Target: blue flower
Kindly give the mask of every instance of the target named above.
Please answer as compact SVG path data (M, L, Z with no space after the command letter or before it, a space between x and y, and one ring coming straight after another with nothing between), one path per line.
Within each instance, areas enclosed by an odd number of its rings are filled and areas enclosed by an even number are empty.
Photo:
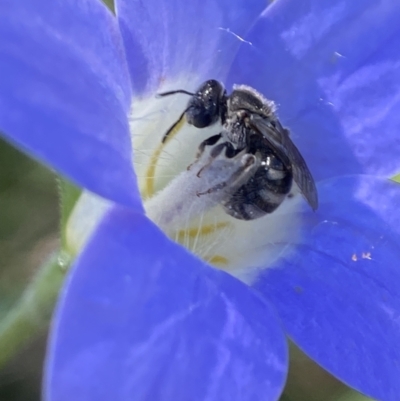
M279 0L263 12L264 1L214 0L193 1L117 0L118 23L97 0L25 0L16 2L7 0L0 13L0 128L11 141L91 191L113 202L79 257L65 285L54 320L48 356L45 390L47 400L275 400L280 396L287 370L286 334L318 363L352 387L380 400L397 400L400 389L400 300L397 294L400 281L400 214L398 210L399 186L387 179L400 171L400 142L397 138L400 71L399 30L400 6L392 1ZM280 120L289 128L317 181L321 205L316 213L301 205L288 216L300 220L299 232L270 267L259 271L250 286L206 264L167 237L145 217L132 162L132 149L128 118L133 98L133 108L157 93L163 84L181 80L195 86L208 78L221 79L229 89L234 82L251 85L278 103Z

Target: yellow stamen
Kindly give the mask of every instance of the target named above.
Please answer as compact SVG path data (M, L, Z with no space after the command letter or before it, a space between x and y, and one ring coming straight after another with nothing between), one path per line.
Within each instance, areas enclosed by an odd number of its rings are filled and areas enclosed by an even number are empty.
M167 142L175 136L179 131L182 127L185 121L182 114L182 117L177 123L173 129L165 139L164 141L160 143L154 152L150 159L149 166L145 175L146 176L144 188L142 192L142 196L144 200L151 198L154 194L154 189L155 173L157 165L158 160Z
M229 262L228 259L220 255L216 255L209 258L206 258L207 262L211 264L212 265L219 267L224 267L228 266Z
M184 230L180 230L178 233L178 242L182 242L187 238L194 239L194 238L208 235L212 234L221 229L225 228L230 224L227 222L221 222L216 224L210 225L206 225L201 227L197 227Z

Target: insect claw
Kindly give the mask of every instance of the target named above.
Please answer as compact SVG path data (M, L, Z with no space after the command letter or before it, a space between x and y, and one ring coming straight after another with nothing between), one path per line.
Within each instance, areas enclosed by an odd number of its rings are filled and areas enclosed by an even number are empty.
M199 179L200 178L202 171L209 165L205 165L207 166L204 166L200 169L196 175Z

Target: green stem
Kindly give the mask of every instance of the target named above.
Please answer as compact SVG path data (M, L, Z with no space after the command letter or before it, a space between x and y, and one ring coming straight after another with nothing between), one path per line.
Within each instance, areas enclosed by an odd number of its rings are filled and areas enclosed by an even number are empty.
M50 256L49 258L39 270L33 280L26 289L19 300L0 323L0 368L15 355L20 351L22 347L31 341L41 333L48 325L67 269L71 261L69 257L61 253L57 253Z

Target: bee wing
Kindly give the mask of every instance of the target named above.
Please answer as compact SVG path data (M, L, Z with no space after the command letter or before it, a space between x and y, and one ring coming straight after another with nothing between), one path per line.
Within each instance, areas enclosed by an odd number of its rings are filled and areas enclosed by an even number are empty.
M272 126L270 122L264 117L254 114L250 114L250 121L256 131L260 132L276 154L286 164L292 168L294 180L299 187L303 195L313 210L318 209L318 195L314 180L303 157L289 136L289 131L283 128L278 120L275 121L276 127Z

